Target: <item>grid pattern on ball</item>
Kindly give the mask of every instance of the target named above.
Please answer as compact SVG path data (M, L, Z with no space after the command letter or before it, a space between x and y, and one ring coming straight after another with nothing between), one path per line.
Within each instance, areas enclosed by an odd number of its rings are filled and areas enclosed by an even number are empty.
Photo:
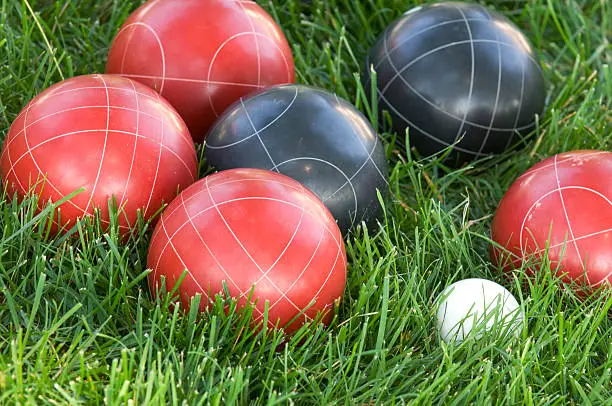
M118 32L117 37L118 38L131 28L123 53L119 73L123 76L134 79L157 80L161 81L159 92L162 96L166 82L183 82L206 85L236 86L249 88L260 89L264 87L261 83L261 55L260 50L259 37L266 40L276 48L281 56L285 65L287 73L287 83L290 82L291 71L289 63L284 54L278 45L264 34L256 32L255 26L249 13L246 9L244 4L253 4L257 5L256 2L248 0L236 0L236 2L244 12L249 24L251 30L237 33L227 38L216 50L210 62L206 77L206 79L196 78L190 78L170 77L166 75L166 70L167 62L163 42L153 26L144 22L137 22L131 23L125 26ZM257 55L257 83L219 81L212 78L212 73L214 64L222 50L225 47L233 40L244 36L252 36ZM153 75L147 75L132 73L124 73L125 60L132 37L135 31L134 27L139 27L143 27L152 33L160 49L160 55L162 66L162 71L161 76ZM219 115L214 106L211 93L208 93L209 106L217 118Z
M498 37L494 40L486 39L474 39L471 30L470 21L477 21L492 22L492 18L486 19L467 18L462 9L458 7L456 8L463 18L435 24L408 37L390 49L388 43L389 29L383 33L384 58L374 68L378 68L385 59L394 71L394 75L385 85L382 89L377 89L378 97L400 118L408 125L419 131L429 138L445 146L452 146L455 150L479 156L489 155L482 152L491 131L521 131L532 127L533 123L522 126L517 126L523 103L525 75L525 66L523 61L522 65L520 101L513 128L501 128L493 126L495 118L495 111L488 126L469 121L466 112L463 118L458 117L433 103L420 93L401 74L420 60L434 53L457 45L470 44L471 54L471 78L469 87L468 104L471 97L475 78L474 73L475 60L474 43L491 43L497 46L499 56L502 45L508 47L513 45L500 41ZM385 93L397 79L410 89L416 96L441 113L454 119L461 120L457 134L455 138L455 144L462 137L461 132L466 124L478 128L485 129L487 132L478 151L470 150L447 142L437 137L414 123L403 114L385 97ZM413 59L399 69L392 60L391 54L409 39L413 38L424 32L450 24L460 22L465 23L468 36L468 40L460 40L437 47ZM497 97L499 97L501 82L501 68L498 72L498 87L496 91ZM532 63L540 69L539 64L530 55L529 58ZM511 137L508 142L511 142ZM488 13L483 7L484 11Z
M110 124L110 99L109 90L104 77L99 77L103 84L105 89L106 107L106 127L104 131L104 143L99 164L93 186L91 191L89 200L85 209L84 208L84 212L88 212L92 202L99 181L106 152L108 140ZM163 122L162 127L163 129ZM159 160L158 165L159 167Z
M262 136L266 129L267 129L287 114L291 109L300 94L300 89L296 87L293 97L287 106L282 110L280 114L260 129L257 129L251 118L243 98L240 98L241 107L253 131L254 132L241 138L237 141L221 145L212 145L207 141L206 148L219 150L232 147L247 141L255 136L263 148L272 165L269 169L273 171L280 172L279 167L288 163L300 160L313 160L329 166L338 172L346 181L333 192L322 199L325 204L328 201L341 191L345 186L349 186L353 194L354 210L351 217L351 227L354 226L358 210L358 199L356 191L352 181L363 169L369 162L373 165L375 169L379 174L386 185L388 185L386 178L381 169L377 166L372 157L377 147L378 143L374 142L371 150L368 150L366 146L359 137L355 137L368 155L364 161L354 173L350 176L335 164L327 160L317 157L304 156L298 157L293 157L284 161L277 163L273 160L269 151L265 144ZM252 102L263 95L257 95L249 100ZM336 101L339 105L343 102L334 94Z
M576 159L576 156L570 155L564 156L559 157L555 162L553 159L553 162L548 164L542 165L536 168L529 170L525 172L517 178L517 181L525 177L531 176L535 173L566 162L571 161ZM591 158L596 156L601 155L609 154L611 152L601 151L594 151L594 152L581 155L579 159L583 160L586 158Z
M315 300L324 288L335 269L339 259L342 259L342 266L346 266L341 244L332 230L307 208L307 203L301 206L289 201L264 196L239 198L232 199L221 202L215 202L213 192L214 188L232 183L255 182L272 182L302 192L307 191L304 187L274 180L265 180L254 178L247 178L226 181L210 185L206 177L202 188L185 200L181 194L179 203L171 211L163 213L160 222L162 227L153 235L152 240L158 239L158 233L163 232L166 241L157 258L157 262L153 267L152 279L156 280L159 265L169 246L181 263L188 276L198 287L208 302L212 304L212 300L200 283L192 274L188 265L184 262L179 249L173 241L185 227L190 226L197 236L202 245L222 272L227 280L239 293L235 299L239 299L249 296L251 286L239 286L232 278L220 259L210 248L194 223L194 219L214 211L222 220L225 226L250 261L261 274L254 284L258 284L264 279L274 287L280 296L268 309L269 313L283 298L295 309L297 313L301 313L305 310L296 305L286 294L297 284L299 280L307 271L318 250L326 232L331 236L337 247L335 259L319 289L315 292L309 302ZM230 204L247 200L266 200L284 204L300 210L300 219L291 237L277 258L267 270L263 270L244 246L221 213L219 206ZM321 225L321 232L318 242L307 263L285 293L270 279L268 275L280 260L291 244L300 227L304 215L309 215ZM187 208L188 203L206 192L213 204L195 213L190 213ZM188 218L170 234L165 226L165 219L174 215L179 210L183 210ZM252 307L257 314L256 322L265 316L257 307ZM311 319L304 313L306 320Z
M102 152L94 184L91 190L88 203L85 208L79 206L70 199L66 202L82 212L87 213L92 203L96 187L100 179L109 132L135 137L135 144L131 159L131 163L125 185L129 184L137 150L137 144L139 139L159 146L159 153L156 168L156 176L151 186L151 190L144 213L148 210L157 181L157 175L161 162L162 152L167 152L174 156L185 168L190 175L192 181L196 181L187 164L178 153L163 143L163 134L165 127L163 118L140 111L139 97L149 98L157 102L161 100L156 92L154 98L149 95L139 92L131 81L132 90L128 90L124 88L109 86L100 74L94 77L101 82L103 86L89 86L75 87L68 90L61 90L60 86L47 95L46 101L56 96L69 93L75 93L85 90L95 90L104 89L106 96L106 104L82 106L58 110L42 117L28 124L28 112L40 102L30 103L16 119L20 119L23 113L24 128L11 135L4 149L11 167L4 176L8 177L13 173L22 192L27 194L29 187L22 183L20 178L15 172L15 166L28 155L40 174L44 179L45 185L49 185L61 197L73 191L60 191L46 175L44 170L40 167L34 155L34 151L62 138L90 133L104 132L105 136L104 148ZM37 123L58 115L82 109L91 109L102 108L107 111L106 128L92 129L62 133L47 139L35 145L31 145L28 140L27 129ZM149 138L138 133L139 123L136 123L136 132L123 131L114 129L109 131L110 117L110 113L112 109L135 112L138 121L142 115L160 123L162 136L159 141ZM137 108L133 109L121 106L110 106L110 91L129 92L133 94ZM27 150L14 160L10 155L11 146L22 133L25 141ZM117 205L121 208L125 200L125 190ZM107 220L102 219L103 224L108 224Z
M261 59L259 43L257 35L253 35L257 57L257 81L256 85L260 88L261 80ZM255 26L249 13L246 9L242 2L238 1L239 6L240 6L248 20L251 30L251 32L255 34L256 32ZM209 69L209 77L210 75L210 67ZM212 62L211 65L212 67Z
M579 248L576 242L607 233L612 232L612 228L605 229L595 232L579 236L575 235L565 203L563 191L572 190L580 190L598 196L607 202L612 210L612 201L606 196L600 192L591 188L580 186L562 186L559 176L558 170L560 162L572 161L571 157L560 160L555 156L552 163L535 169L534 171L542 170L546 168L554 167L556 181L557 187L545 193L534 201L522 220L519 237L519 245L523 261L527 253L524 244L525 237L524 233L529 231L526 225L530 219L533 211L545 198L558 193L570 238L560 243L550 245L546 248L541 248L536 252L543 253L548 249L558 248L570 244L574 247L579 260L582 265L586 266ZM596 155L599 153L587 154L590 155ZM604 279L598 283L603 283ZM612 271L608 276L612 275ZM530 172L525 173L530 175Z

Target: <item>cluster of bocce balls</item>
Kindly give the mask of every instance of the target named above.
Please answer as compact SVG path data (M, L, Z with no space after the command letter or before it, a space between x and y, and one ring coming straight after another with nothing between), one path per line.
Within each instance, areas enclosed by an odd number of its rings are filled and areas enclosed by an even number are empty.
M346 286L347 262L344 240L358 226L375 227L381 216L381 204L395 204L389 199L387 155L378 131L354 105L323 89L297 84L292 51L283 32L270 15L253 1L225 0L150 0L133 12L117 33L110 48L105 73L73 77L49 87L29 102L15 119L4 141L1 159L2 181L9 192L23 198L33 194L40 198L40 210L52 201L59 205L51 226L58 233L97 213L104 227L110 225L109 198L118 206L120 235L129 236L140 215L154 225L148 256L151 293L180 284L181 304L188 309L196 296L202 312L224 291L243 305L254 304L254 326L267 316L268 324L293 332L311 319L329 323ZM445 163L456 165L503 152L531 133L545 106L545 82L535 49L513 23L495 11L469 3L439 3L413 8L389 25L371 48L362 71L363 87L400 140L423 157L446 154ZM519 269L532 255L546 256L569 281L582 281L592 288L612 279L612 251L604 245L612 230L611 185L602 181L612 172L612 157L604 151L575 151L545 159L516 180L501 202L492 225L492 260L505 270ZM491 281L469 278L449 286L437 299L439 329L444 340L461 340L474 326L502 326L515 332L523 317L519 303L505 288ZM196 144L202 142L206 164L216 172L200 178Z

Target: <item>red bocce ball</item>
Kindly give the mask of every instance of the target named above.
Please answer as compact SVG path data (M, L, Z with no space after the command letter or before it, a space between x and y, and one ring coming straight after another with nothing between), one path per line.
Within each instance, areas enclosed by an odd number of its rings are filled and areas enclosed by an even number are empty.
M518 268L525 260L536 259L547 251L552 269L557 269L566 281L574 281L596 287L607 281L612 283L612 183L610 179L612 172L612 153L600 151L574 151L553 156L535 165L516 180L501 200L492 224L492 239L510 252L492 248L493 261L507 269Z
M326 324L332 319L334 302L342 296L345 287L347 267L345 248L339 228L328 210L318 198L298 182L284 175L260 169L231 169L208 176L198 181L181 193L165 210L153 233L148 258L150 288L154 293L161 285L161 277L165 278L167 291L171 290L186 269L187 273L179 288L183 306L188 309L191 297L201 294L200 310L204 311L217 293L223 295L225 283L232 298L238 299L238 306L245 306L249 297L254 306L254 323L261 322L268 301L268 323L270 327L278 326L291 333L319 313Z
M288 43L281 29L266 11L253 1L236 0L151 0L133 12L118 32L109 51L106 72L123 75L139 81L155 89L174 106L186 122L195 141L202 142L209 128L219 115L231 104L247 94L270 85L293 83L295 78L293 57Z
M94 213L94 209L100 209L103 225L109 225L108 212L109 199L114 198L121 212L119 219L120 230L124 236L136 222L139 209L148 218L176 196L178 190L194 182L197 175L197 159L194 145L186 126L172 106L148 87L123 77L107 75L88 75L71 78L49 87L28 103L11 125L3 146L0 164L2 179L11 196L15 193L22 198L32 190L40 197L40 208L50 200L56 202L82 188L81 192L60 206L61 220L53 226L72 226L77 219Z

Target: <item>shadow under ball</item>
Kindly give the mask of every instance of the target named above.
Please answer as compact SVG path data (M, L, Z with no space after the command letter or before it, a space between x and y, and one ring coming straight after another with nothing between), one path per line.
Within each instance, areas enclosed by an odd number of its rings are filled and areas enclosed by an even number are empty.
M486 156L499 154L518 142L535 128L535 116L543 113L545 101L545 80L535 52L523 33L507 18L480 5L453 2L428 5L414 8L389 25L379 37L367 56L363 81L366 92L371 92L371 66L377 73L376 83L379 112L387 111L392 119L392 130L397 133L400 145L404 144L407 128L411 146L426 157L442 152L449 146L454 145L447 162L458 164Z
M352 104L327 91L303 85L282 85L267 89L237 102L224 113L212 128L206 139L205 155L209 164L218 170L237 168L259 168L278 172L297 180L317 195L331 212L344 235L363 220L371 227L381 213L377 190L384 195L387 185L388 167L383 146L376 132L368 121Z

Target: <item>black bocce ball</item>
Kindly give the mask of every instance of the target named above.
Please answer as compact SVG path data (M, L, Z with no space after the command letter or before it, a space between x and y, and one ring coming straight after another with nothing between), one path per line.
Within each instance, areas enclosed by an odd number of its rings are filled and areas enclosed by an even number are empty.
M393 132L397 133L399 145L403 145L407 128L410 144L423 156L430 157L453 146L447 162L462 163L486 156L499 154L525 138L535 127L536 115L542 115L545 102L545 81L536 53L522 32L507 18L480 5L454 2L425 5L414 8L390 24L379 37L366 58L363 86L371 98L371 68L375 69L377 80L376 87L380 114L386 110L391 118Z
M205 156L208 164L217 170L237 168L260 168L279 172L300 182L318 196L330 211L345 235L356 225L362 221L371 226L381 213L377 190L384 196L387 186L388 167L383 145L368 120L350 103L326 91L308 86L291 84L272 87L240 100L226 110L213 126L206 137Z

